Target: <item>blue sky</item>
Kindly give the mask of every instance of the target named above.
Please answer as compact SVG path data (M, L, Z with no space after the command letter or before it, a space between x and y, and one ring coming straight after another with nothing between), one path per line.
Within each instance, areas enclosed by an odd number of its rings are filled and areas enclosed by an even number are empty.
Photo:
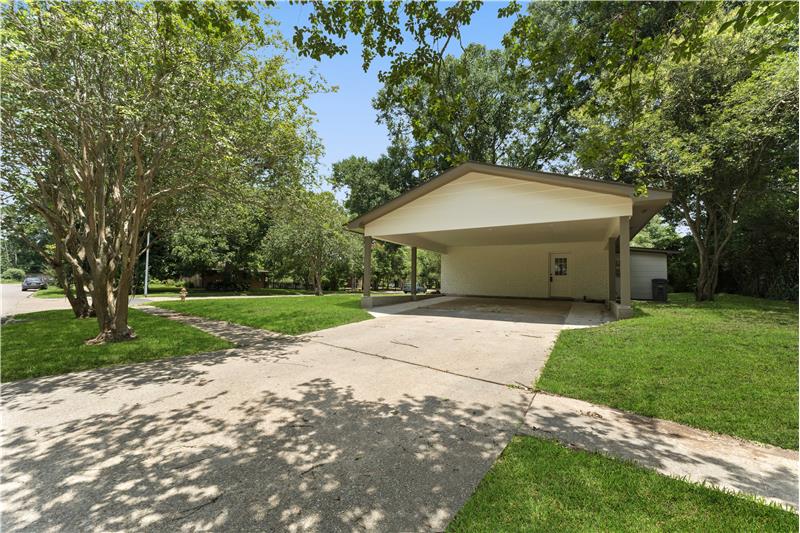
M358 38L350 37L345 41L349 49L347 55L324 59L319 62L305 58L297 58L295 68L296 72L307 72L314 68L329 84L338 86L338 92L314 95L308 103L317 115L316 130L325 148L319 171L322 177L329 175L331 164L351 155L363 155L372 159L384 152L388 144L388 135L384 126L376 123L376 113L371 104L371 100L380 87L377 77L378 72L389 65L389 60L377 58L367 73L362 70L361 50ZM500 48L502 37L511 26L513 18L497 19L497 11L504 3L487 2L474 17L470 25L462 30L463 44L480 43L492 48ZM305 25L311 7L279 3L276 7L268 10L268 15L277 20L285 37L290 40L295 25ZM460 55L460 48L457 43L448 49L448 53Z

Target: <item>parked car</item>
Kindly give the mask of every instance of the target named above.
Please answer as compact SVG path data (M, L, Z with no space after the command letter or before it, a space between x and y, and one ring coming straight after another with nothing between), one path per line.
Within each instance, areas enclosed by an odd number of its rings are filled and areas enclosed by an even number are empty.
M36 276L28 276L23 280L22 285L22 291L26 291L30 289L47 289L48 285L46 280L44 277Z
M427 290L426 288L418 283L416 289L416 293L419 294L424 294ZM403 292L406 293L410 293L412 292L410 283L406 283L403 288Z

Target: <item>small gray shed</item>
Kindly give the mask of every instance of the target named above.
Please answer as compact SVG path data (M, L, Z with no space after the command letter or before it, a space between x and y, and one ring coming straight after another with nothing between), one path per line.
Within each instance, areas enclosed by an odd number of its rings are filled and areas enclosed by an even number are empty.
M631 298L639 300L653 300L652 285L652 279L668 279L667 261L669 255L674 253L673 251L658 249L630 247L631 269ZM617 288L619 280L617 275Z

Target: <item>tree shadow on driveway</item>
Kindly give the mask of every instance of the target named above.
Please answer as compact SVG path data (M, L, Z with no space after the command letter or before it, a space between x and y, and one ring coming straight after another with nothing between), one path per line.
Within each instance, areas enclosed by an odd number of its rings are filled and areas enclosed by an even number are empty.
M48 408L50 404L44 404L28 401L29 395L48 394L67 389L75 392L103 395L118 389L136 389L142 386L163 383L174 383L189 386L202 386L208 384L206 368L224 363L233 358L244 359L259 363L289 364L290 354L306 342L304 338L275 335L268 338L259 338L243 348L234 348L185 356L172 357L139 363L104 367L91 370L3 383L1 393L4 409L27 411L34 411Z
M529 397L520 393L493 407L477 402L458 402L432 396L403 396L393 401L358 399L350 386L338 386L332 379L318 378L301 383L286 394L265 391L240 401L230 402L236 391L217 392L167 409L157 407L164 398L155 398L108 413L38 429L23 425L4 432L3 487L4 531L57 529L74 531L143 529L167 531L190 530L390 531L441 530L466 500L516 429Z

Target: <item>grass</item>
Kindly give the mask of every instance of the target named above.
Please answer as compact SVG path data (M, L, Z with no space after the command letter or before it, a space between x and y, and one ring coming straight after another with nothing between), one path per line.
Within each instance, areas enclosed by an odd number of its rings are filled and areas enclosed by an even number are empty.
M139 336L134 340L97 346L86 346L84 341L97 335L97 323L94 319L76 320L70 310L49 311L17 315L18 322L12 322L2 326L2 358L0 362L0 378L3 382L78 371L112 365L134 363L232 347L230 343L187 325L131 309L129 323Z
M63 298L64 294L63 289L56 286L48 286L48 289L39 289L34 292L34 297L45 298Z
M153 305L179 312L218 320L222 320L271 331L295 335L355 322L361 321L372 317L360 306L360 295L328 295L320 297L315 296L260 299L215 299L193 300L184 302L176 301L158 302Z
M556 442L517 436L511 442L446 530L450 532L584 531L778 531L797 532L798 516L794 513L746 498L659 474L641 467L597 454L569 449Z
M258 289L252 289L245 291L215 291L204 289L195 289L191 288L187 290L190 297L246 296L259 295L306 295L313 294L313 291L298 289L264 288ZM168 285L154 284L149 287L148 292L148 297L176 297L180 295L181 288L173 285ZM55 286L51 286L47 289L36 291L34 296L42 298L61 298L65 296L62 288ZM141 297L143 293L137 293L136 296Z
M669 303L638 303L634 318L594 328L562 331L536 387L545 391L607 405L654 417L669 419L697 427L791 449L798 449L798 317L797 304L721 294L717 301L697 303L688 294L672 294Z

